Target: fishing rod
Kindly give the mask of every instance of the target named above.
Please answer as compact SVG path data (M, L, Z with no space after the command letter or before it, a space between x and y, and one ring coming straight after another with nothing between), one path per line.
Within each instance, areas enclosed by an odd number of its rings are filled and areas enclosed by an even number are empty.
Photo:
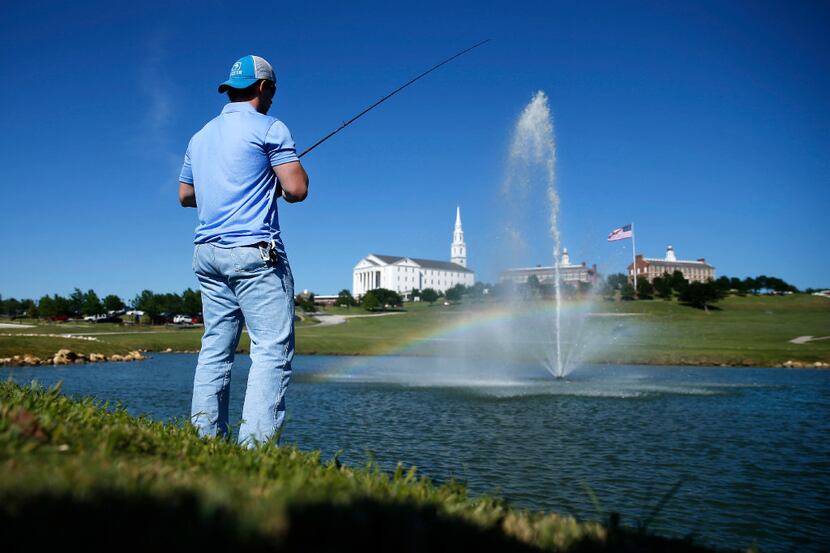
M353 122L402 90L433 71L466 53L488 42L491 39L486 39L464 50L441 62L407 82L374 103L347 121L341 124L341 126L334 130L301 153L298 157L302 157L327 140L345 128Z

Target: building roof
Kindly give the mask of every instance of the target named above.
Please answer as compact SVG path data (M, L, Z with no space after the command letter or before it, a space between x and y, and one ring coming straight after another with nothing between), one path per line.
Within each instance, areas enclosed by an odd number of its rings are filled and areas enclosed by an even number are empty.
M714 267L704 261L679 260L671 261L663 259L655 258L641 258L649 264L658 265L677 265L700 266L714 269Z
M445 261L431 260L416 258L408 258L424 268L429 269L447 270L449 271L466 272L471 273L474 272L461 265L454 263Z
M401 256L394 256L375 254L369 254L387 264L393 264L403 260L408 259L425 269L431 269L470 273L474 272L459 264L446 261L431 260Z
M400 256L392 256L376 254L370 254L370 255L379 259L385 263L392 264L404 258Z
M556 268L555 266L535 266L537 267L515 268L504 269L500 274L515 274L541 272L555 272ZM559 272L581 270L594 270L583 264L574 265L573 263L568 265L563 265L559 267Z

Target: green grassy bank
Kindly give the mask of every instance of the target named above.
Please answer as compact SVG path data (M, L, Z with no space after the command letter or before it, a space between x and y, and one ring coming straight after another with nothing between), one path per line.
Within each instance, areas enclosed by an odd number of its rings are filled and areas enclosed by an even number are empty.
M648 364L777 366L789 361L830 363L830 339L794 344L789 341L800 336L830 337L830 299L803 294L790 296L763 296L729 297L708 312L661 300L622 302L598 301L593 310L609 316L591 317L586 324L585 336L604 336L602 343L586 349L584 359L590 362ZM469 303L449 305L407 304L407 312L388 316L350 318L345 324L326 326L304 323L297 326L297 354L369 355L400 351L408 344L419 343L419 347L406 349L407 354L428 354L441 352L429 339L439 330L465 320L474 319L494 305L489 303ZM52 355L60 348L68 348L81 353L119 353L139 349L151 351L193 351L199 349L201 329L81 324L70 325L38 324L32 329L0 329L0 358L29 353L42 357ZM97 338L94 342L46 336L50 334L74 333ZM248 335L243 335L239 351L249 351ZM338 314L366 314L363 310L336 310ZM484 348L475 352L484 356L493 354ZM30 333L42 334L35 337L23 336Z
M705 551L688 540L666 539L617 524L617 516L599 516L603 523L577 521L570 517L515 509L497 497L469 497L459 483L436 484L403 467L388 475L372 465L356 469L340 465L336 460L322 462L318 454L267 443L249 451L222 439L200 438L186 421L166 424L129 416L121 406L112 407L89 398L74 400L60 394L58 388L22 387L9 381L0 384L0 551L29 551L44 547L121 548L223 547L233 551L342 551L365 550L392 551Z

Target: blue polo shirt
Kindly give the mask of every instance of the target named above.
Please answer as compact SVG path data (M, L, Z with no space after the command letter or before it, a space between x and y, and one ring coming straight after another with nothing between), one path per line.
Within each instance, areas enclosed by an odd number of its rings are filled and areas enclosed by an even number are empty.
M275 194L277 179L271 167L298 160L293 139L287 127L279 119L258 113L248 102L235 102L226 105L219 116L209 122L190 139L179 180L194 186L196 198L199 223L195 231L194 243L211 243L224 248L256 243L260 241L281 240Z

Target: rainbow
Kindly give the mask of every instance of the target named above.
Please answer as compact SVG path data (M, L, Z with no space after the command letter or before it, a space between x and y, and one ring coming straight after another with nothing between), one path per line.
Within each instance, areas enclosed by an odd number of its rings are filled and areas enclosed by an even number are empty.
M466 339L491 331L496 332L506 324L520 324L524 321L552 321L555 314L555 304L551 302L526 302L511 304L507 303L487 306L456 314L448 314L449 320L425 331L421 329L406 336L400 336L393 340L383 342L369 349L365 356L344 356L342 362L322 372L315 374L314 379L320 381L338 380L359 375L370 364L366 357L385 356L424 355L429 344L455 342L464 343ZM584 315L590 312L592 304L590 299L564 301L560 314L563 319L576 315Z

